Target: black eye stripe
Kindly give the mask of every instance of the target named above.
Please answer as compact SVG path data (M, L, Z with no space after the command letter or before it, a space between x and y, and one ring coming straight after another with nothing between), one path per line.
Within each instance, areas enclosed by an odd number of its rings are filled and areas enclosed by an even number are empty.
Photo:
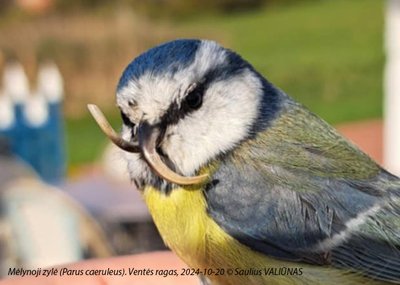
M203 83L199 84L185 96L180 104L176 102L171 103L168 109L162 117L160 121L164 125L172 125L177 124L179 120L184 118L188 114L195 111L201 107L206 87L207 86Z

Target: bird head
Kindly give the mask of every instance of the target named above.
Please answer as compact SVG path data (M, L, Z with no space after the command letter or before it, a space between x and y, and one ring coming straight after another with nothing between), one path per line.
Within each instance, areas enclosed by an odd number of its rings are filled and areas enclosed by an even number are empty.
M161 178L172 183L184 185L202 183L207 177L197 174L200 168L229 152L254 133L261 121L265 121L266 115L273 112L277 91L244 60L237 54L220 46L216 42L205 40L176 40L153 48L134 59L124 71L117 87L116 99L123 121L122 131L120 137L111 129L98 109L92 105L90 109L104 131L118 146L128 151L127 158L131 178L137 182L141 180L146 184Z

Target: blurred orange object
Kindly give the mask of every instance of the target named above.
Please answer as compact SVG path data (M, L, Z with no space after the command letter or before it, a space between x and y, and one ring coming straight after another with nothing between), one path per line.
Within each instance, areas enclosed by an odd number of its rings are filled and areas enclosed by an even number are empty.
M357 145L360 149L366 153L382 166L383 160L383 124L381 120L369 120L359 122L342 124L337 126L336 127L340 133Z
M16 4L21 8L26 11L33 13L43 13L47 11L53 6L54 2L54 0L16 0Z

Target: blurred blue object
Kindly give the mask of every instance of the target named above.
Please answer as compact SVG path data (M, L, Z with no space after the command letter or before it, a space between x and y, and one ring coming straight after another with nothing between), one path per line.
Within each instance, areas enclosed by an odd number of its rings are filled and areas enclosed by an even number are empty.
M30 90L28 81L22 66L18 62L13 62L6 65L3 78L3 91L0 95L0 113L3 109L4 114L0 116L0 138L4 144L7 144L12 153L16 155L33 167L42 179L47 182L53 184L58 184L64 180L66 166L64 136L64 130L62 112L63 82L59 71L55 64L51 62L47 62L40 66L38 74L37 85L36 91L32 94Z

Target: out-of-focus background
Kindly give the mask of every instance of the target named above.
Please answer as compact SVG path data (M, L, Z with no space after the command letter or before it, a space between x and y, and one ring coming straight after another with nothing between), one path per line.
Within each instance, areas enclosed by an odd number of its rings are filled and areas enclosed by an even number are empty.
M272 82L326 120L359 145L379 162L383 164L383 105L394 106L400 103L384 99L384 90L398 90L384 77L385 53L392 45L384 40L395 33L385 32L387 25L398 26L399 11L400 4L398 0L381 1L373 0L133 0L1 0L0 6L0 274L5 275L9 267L18 266L32 268L74 261L82 258L124 254L164 248L140 198L126 175L124 162L119 153L111 147L90 116L86 108L87 103L96 103L103 109L113 125L118 128L121 123L114 101L115 88L123 70L133 58L152 46L177 38L205 38L215 40L239 53ZM390 129L396 129L396 123L389 123ZM387 74L397 69L385 68ZM392 130L385 137L391 139Z

